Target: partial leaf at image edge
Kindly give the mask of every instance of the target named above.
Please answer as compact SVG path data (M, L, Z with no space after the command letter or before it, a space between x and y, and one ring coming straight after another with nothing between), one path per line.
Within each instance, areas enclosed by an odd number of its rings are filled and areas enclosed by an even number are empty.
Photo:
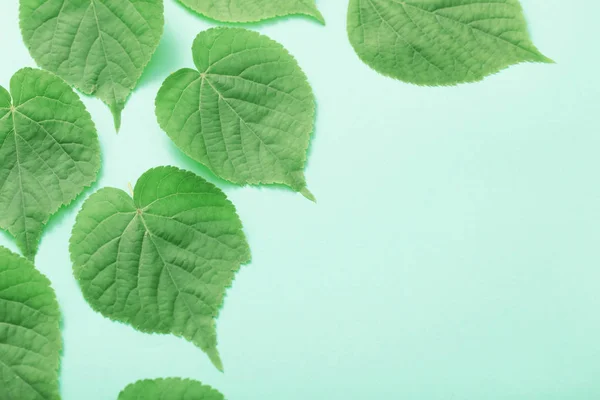
M306 15L314 18L324 24L324 18L318 9L315 4L315 0L205 0L177 0L192 10L217 21L238 23L255 22L280 17L295 15Z
M118 400L137 400L139 399L150 400L225 400L224 396L216 390L209 386L201 384L201 382L189 379L173 378L166 378L164 379L150 379L138 381L127 386L119 395Z
M163 32L164 19L163 0L93 0L83 1L61 0L20 0L20 25L24 40L32 56L40 67L53 72L84 93L96 96L108 105L114 117L115 127L119 129L121 121L121 114L128 97L133 90L157 47Z
M87 199L77 217L70 241L70 250L74 273L85 298L92 308L110 319L126 323L141 331L151 333L172 334L183 337L202 349L220 371L224 369L218 352L215 323L226 292L240 266L250 261L250 252L239 218L233 205L220 190L197 175L174 167L158 167L145 172L136 183L132 199L125 191L112 188L101 189Z
M500 0L492 2L479 0L419 0L407 1L385 0L350 0L347 19L349 39L359 57L369 66L384 75L410 83L429 86L444 86L479 81L512 65L524 62L552 63L531 43L521 5L518 0Z
M239 28L212 28L199 34L193 43L193 53L196 69L183 68L165 80L156 98L156 114L161 127L184 153L207 167L220 178L241 185L280 184L286 185L314 201L314 197L307 187L304 171L307 151L314 126L315 110L315 98L307 79L297 62L282 45L259 33Z
M60 327L60 313L55 294L48 279L43 275L27 260L0 246L0 399L37 400L59 400L59 374L60 353L62 346Z
M37 250L44 226L52 215L61 207L69 204L81 193L95 181L100 167L100 147L95 127L87 110L75 92L64 81L52 74L41 70L26 68L15 73L10 82L11 93L0 86L0 210L0 228L5 229L15 237L17 245L26 257L33 260Z

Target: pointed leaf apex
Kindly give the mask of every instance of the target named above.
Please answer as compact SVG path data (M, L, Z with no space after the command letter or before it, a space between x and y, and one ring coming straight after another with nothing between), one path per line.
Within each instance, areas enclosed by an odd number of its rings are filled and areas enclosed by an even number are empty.
M207 348L206 353L213 364L219 371L223 373L224 369L223 364L218 351L215 347L209 349L208 350Z
M317 9L315 7L315 9L312 15L315 19L323 25L326 25L326 22L324 17L321 12Z
M114 124L116 132L118 133L120 129L121 125L121 119L123 108L123 106L117 105L113 105L109 107L111 108L110 109L114 119Z
M299 191L300 195L301 194L306 198L311 201L315 203L317 202L316 197L310 191L306 186Z

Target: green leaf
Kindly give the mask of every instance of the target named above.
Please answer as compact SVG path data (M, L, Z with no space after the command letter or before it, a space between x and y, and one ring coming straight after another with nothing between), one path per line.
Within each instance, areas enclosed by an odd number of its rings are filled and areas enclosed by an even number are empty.
M324 18L315 5L315 0L178 0L184 5L197 12L215 20L225 22L255 22L267 19L284 16L298 14L307 15L313 17L324 24Z
M120 127L121 113L129 96L158 45L163 29L164 20L163 11L163 0L20 0L20 22L23 38L32 56L40 67L55 73L67 82L87 94L94 94L108 105L114 116L116 130Z
M126 387L119 395L118 400L136 400L140 399L147 400L225 400L224 396L216 390L197 381L188 379L172 378L167 379L141 380Z
M172 167L160 167L144 173L136 184L133 199L123 191L112 188L101 189L86 201L77 218L72 234L70 248L74 274L86 299L94 309L109 318L126 323L143 332L169 333L186 338L205 351L218 369L223 370L217 348L215 322L225 294L240 266L250 260L250 251L234 207L219 189L192 173Z
M95 181L100 165L100 148L94 124L80 99L67 84L54 75L40 70L26 68L17 72L10 81L11 94L0 86L0 211L0 228L8 230L16 239L16 243L26 257L32 260L36 254L43 227L51 216L62 206L68 204L88 186Z
M58 377L60 353L62 346L60 328L60 316L59 307L53 290L48 279L43 275L28 261L0 246L0 399L15 400L56 400L60 399Z
M197 70L183 69L173 74L163 83L156 100L156 112L160 125L182 151L213 171L219 177L238 184L284 184L312 199L303 173L307 150L314 123L315 102L311 87L295 59L279 44L264 36L252 31L236 28L213 28L199 34L193 45L193 55Z
M348 16L348 32L350 41L360 58L368 65L384 75L419 85L439 86L478 81L511 65L523 62L553 62L539 52L530 39L520 3L516 0L414 0L410 1L390 0L350 0Z

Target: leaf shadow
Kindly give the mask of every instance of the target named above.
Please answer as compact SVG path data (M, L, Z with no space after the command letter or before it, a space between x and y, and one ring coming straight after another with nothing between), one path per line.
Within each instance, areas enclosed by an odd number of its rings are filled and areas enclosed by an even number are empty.
M156 50L144 70L135 87L140 88L146 86L157 81L163 81L171 73L181 67L181 57L177 49L177 37L169 27L171 25L165 25L163 35Z
M0 229L0 239L4 242L13 246L16 247L15 238L8 232L9 231L4 229ZM0 245L0 247L4 247L9 248L8 245ZM19 249L17 254L21 254Z

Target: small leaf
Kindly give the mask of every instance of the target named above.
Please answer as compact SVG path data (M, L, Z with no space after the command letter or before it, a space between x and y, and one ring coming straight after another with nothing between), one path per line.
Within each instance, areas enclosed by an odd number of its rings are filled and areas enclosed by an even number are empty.
M127 323L144 332L169 333L186 338L206 352L216 367L223 370L217 349L215 319L223 302L226 288L230 286L239 267L250 260L250 251L234 207L220 190L194 174L172 167L160 167L144 173L135 186L133 199L123 191L111 188L101 189L86 201L76 220L71 239L70 249L74 272L85 298L96 311L111 319Z
M520 3L516 0L498 0L493 2L481 0L415 0L411 1L389 0L350 0L348 16L348 32L350 41L360 58L372 68L385 75L414 84L436 86L478 81L511 65L523 62L553 62L539 52L530 39Z
M198 34L193 46L193 55L197 70L183 69L173 74L163 83L156 100L156 112L159 123L179 148L192 158L206 166L220 177L237 184L284 184L310 198L303 172L307 150L314 123L315 100L311 88L296 61L281 45L264 36L252 31L236 28L213 28Z
M0 228L8 230L15 238L18 246L27 258L33 259L36 254L43 227L51 216L62 206L68 204L88 186L95 181L100 165L100 148L94 124L80 99L67 84L54 75L40 70L26 68L17 72L10 81L11 93L0 86L0 211Z
M147 400L225 400L224 396L216 390L197 381L188 379L172 378L165 379L145 380L141 380L127 386L119 395L118 400L136 400L140 399Z
M303 14L313 17L324 24L324 18L315 5L315 0L178 0L184 5L197 12L215 20L225 22L255 22L267 19L284 16L298 14Z
M120 127L121 113L130 94L157 47L162 34L164 21L162 0L20 0L20 22L23 38L32 56L41 67L55 73L67 82L87 94L95 95L107 104L114 116L116 130Z
M31 400L60 400L58 376L60 353L62 346L60 328L60 316L59 307L53 290L47 278L35 269L30 262L0 246L0 399Z

